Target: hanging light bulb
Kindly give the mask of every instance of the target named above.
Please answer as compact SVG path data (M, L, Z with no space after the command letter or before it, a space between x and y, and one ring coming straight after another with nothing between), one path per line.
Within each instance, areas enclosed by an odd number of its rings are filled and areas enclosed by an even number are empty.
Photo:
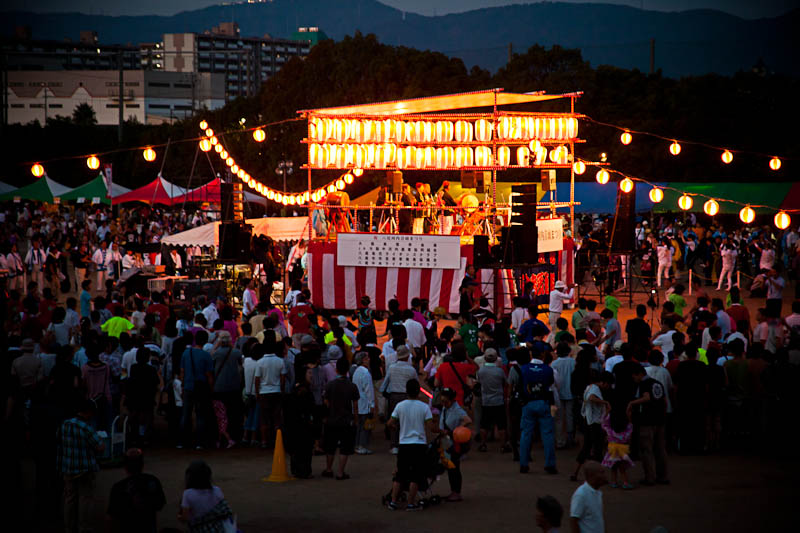
M669 148L670 153L674 156L676 156L680 154L681 150L681 146L677 141L673 141Z
M634 184L633 182L630 178L626 177L624 179L620 181L619 187L622 192L627 193L631 192L633 190Z
M143 151L143 156L146 161L151 162L155 160L156 158L156 154L155 150L150 147L146 147Z
M692 197L686 194L684 194L679 198L678 202L679 208L685 211L691 209L692 205L693 205L693 201Z
M722 162L726 164L730 164L731 163L733 159L733 154L728 150L726 150L722 153L721 158Z
M352 173L355 177L359 177L363 175L364 170L360 168L357 168L353 169Z
M205 130L208 128L208 124L206 120L201 120L200 124L199 122L199 127L201 130Z
M39 163L38 162L31 166L31 172L33 176L38 178L44 175L44 170L43 166Z
M628 132L626 131L621 134L620 139L620 140L623 145L628 145L630 144L632 140L632 135Z
M253 131L253 137L256 142L262 142L266 139L266 135L264 130L259 128Z
M658 187L653 187L649 193L649 197L652 203L659 203L663 200L664 194L662 189Z
M749 224L753 222L755 218L755 211L748 205L740 210L739 215L740 220L745 224Z
M205 133L207 137L211 137L214 136L214 132L213 129L209 128L208 127L205 131Z
M586 166L584 162L582 161L576 161L573 165L573 169L574 173L578 175L582 175L585 171L586 170Z
M207 139L202 139L199 143L199 147L201 151L206 152L210 151L212 147L211 141L210 140L206 138Z
M791 218L785 211L781 211L776 214L774 218L774 222L777 228L783 230L789 227L791 223Z
M770 169L774 171L780 170L781 166L781 161L778 157L774 157L770 160L769 165Z
M87 158L86 163L88 168L92 170L95 170L99 168L100 161L99 160L95 155L92 155Z
M610 178L610 177L609 173L604 169L599 170L596 175L596 180L599 184L603 185L607 184Z
M710 199L704 203L703 209L706 214L710 216L715 216L719 211L719 206L718 202L713 199Z

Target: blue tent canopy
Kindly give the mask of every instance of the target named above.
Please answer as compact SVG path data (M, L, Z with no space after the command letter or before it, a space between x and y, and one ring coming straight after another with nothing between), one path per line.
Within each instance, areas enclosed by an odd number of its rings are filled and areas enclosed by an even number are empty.
M617 188L616 182L603 185L596 182L577 182L575 186L575 201L581 204L575 206L575 213L586 213L609 214L616 212ZM651 210L653 205L648 196L652 187L646 184L636 183L636 212L642 212ZM556 202L569 202L569 183L559 182L557 187ZM545 193L541 201L549 201L549 193Z

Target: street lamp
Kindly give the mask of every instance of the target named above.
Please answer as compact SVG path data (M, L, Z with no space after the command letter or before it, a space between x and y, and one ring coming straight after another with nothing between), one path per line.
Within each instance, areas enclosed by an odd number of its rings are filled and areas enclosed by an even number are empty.
M275 170L276 174L283 177L283 194L285 197L286 191L286 182L287 176L293 174L293 161L289 160L282 160L278 162L278 166Z

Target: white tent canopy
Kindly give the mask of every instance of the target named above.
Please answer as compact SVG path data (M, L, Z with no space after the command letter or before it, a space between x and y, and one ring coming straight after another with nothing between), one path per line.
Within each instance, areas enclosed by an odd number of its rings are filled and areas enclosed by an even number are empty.
M253 226L253 236L265 235L276 241L293 241L308 237L308 217L299 216L297 217L278 217L249 219L245 222ZM194 246L209 247L218 245L219 222L214 222L166 237L161 240L162 244L170 246Z

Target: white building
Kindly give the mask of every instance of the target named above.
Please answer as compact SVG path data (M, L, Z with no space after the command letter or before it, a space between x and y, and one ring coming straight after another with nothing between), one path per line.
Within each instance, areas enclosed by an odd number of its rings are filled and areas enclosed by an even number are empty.
M89 104L94 110L99 125L118 125L120 97L118 72L111 70L63 70L59 71L8 71L8 122L24 124L38 120L43 125L47 118L58 116L71 116L77 106L84 103ZM189 72L185 73L143 70L125 70L123 76L122 104L124 121L133 118L143 124L155 124L191 116L198 110L219 108L225 104L225 77L222 73Z

